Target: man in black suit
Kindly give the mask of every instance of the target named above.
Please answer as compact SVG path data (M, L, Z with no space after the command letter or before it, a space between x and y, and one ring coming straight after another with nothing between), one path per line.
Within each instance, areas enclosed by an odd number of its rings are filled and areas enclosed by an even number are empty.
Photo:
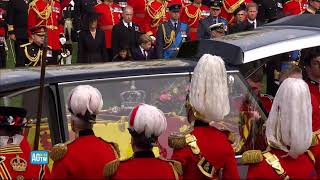
M149 35L145 34L141 35L138 41L139 45L139 47L134 48L132 51L132 56L133 60L145 60L156 59L156 53L154 49L153 47L152 49L152 39Z
M20 46L29 42L27 33L28 31L28 27L27 23L28 19L28 8L29 0L10 0L8 6L8 14L7 18L8 26L8 33L10 37L10 39L14 41L15 58L16 62L16 67L23 66L25 66L25 62L22 59L20 52Z
M263 23L258 20L257 19L258 9L258 5L255 3L248 3L246 8L247 14L247 20L253 27L253 29L255 29L259 26L263 25Z
M111 44L113 56L117 54L119 51L121 46L122 47L127 47L131 49L137 47L138 45L138 39L141 33L138 25L132 22L133 12L133 8L130 6L128 6L124 8L122 15L122 21L118 24L113 27L112 31L111 40Z

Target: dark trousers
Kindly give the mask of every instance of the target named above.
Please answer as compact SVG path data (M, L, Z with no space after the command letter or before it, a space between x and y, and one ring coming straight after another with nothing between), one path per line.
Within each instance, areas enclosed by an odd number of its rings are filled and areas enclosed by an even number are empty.
M29 42L29 40L27 39L16 39L14 42L15 53L15 57L16 61L15 67L24 67L26 62L24 62L23 54L20 54L24 52L20 50L20 46Z
M6 54L5 47L4 43L0 43L0 68L6 68Z

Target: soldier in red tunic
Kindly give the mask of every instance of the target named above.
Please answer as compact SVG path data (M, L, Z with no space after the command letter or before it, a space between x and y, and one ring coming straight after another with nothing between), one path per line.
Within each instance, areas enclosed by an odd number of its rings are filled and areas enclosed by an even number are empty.
M47 27L48 41L48 46L52 52L47 54L48 57L52 56L55 61L56 62L48 62L51 64L58 64L57 58L60 52L61 48L61 44L64 44L66 41L64 37L63 23L62 14L60 6L60 2L57 0L34 0L29 4L28 19L28 28L30 32L30 29L36 26L42 25ZM29 31L29 36L31 36L31 34Z
M95 11L100 14L103 15L98 18L98 24L99 28L103 30L105 33L106 49L107 47L109 55L111 55L112 54L111 49L111 37L113 26L119 23L120 21L121 16L122 12L122 8L117 4L112 1L114 0L104 0L103 3L101 3L95 6ZM111 62L111 57L110 60Z
M185 23L189 25L190 37L191 40L195 40L198 39L197 36L197 32L200 20L204 19L210 15L210 9L206 6L201 4L202 2L202 0L193 0L193 3L189 5L187 5L183 8L182 9L180 21Z
M130 115L129 126L128 130L131 135L131 140L132 148L134 152L134 156L127 160L122 161L119 166L119 161L115 161L108 163L105 167L104 175L113 179L178 179L182 172L182 168L180 163L176 161L163 159L164 158L156 158L152 151L153 146L158 142L158 138L166 129L167 125L167 121L162 111L155 107L150 105L144 104L138 104L132 111Z
M0 179L42 179L48 176L49 171L47 167L43 165L36 165L30 164L30 156L31 148L26 138L21 135L23 127L28 127L28 122L26 118L26 110L21 108L9 107L0 107Z
M166 16L167 8L167 1L165 0L150 0L146 5L146 10L144 20L144 24L142 27L142 31L146 33L154 39L155 39L157 30L159 25L164 22L167 21L167 14Z
M230 131L228 127L237 125L223 118L229 113L230 109L228 94L227 76L223 60L219 57L206 54L201 57L201 58L196 66L192 77L189 98L187 101L187 114L189 123L194 123L194 128L192 132L183 134L171 135L168 140L169 144L174 150L172 157L172 159L179 161L182 164L184 172L183 178L190 179L206 179L204 178L216 179L220 178L227 179L239 179L239 176L234 151L228 139L229 133Z
M69 111L71 114L71 126L77 137L73 142L66 144L58 144L53 147L50 155L54 162L52 170L52 179L103 179L103 169L105 164L118 158L118 154L113 145L100 138L96 137L92 129L97 114L101 109L103 105L102 97L98 89L88 85L80 85L72 90L67 101Z
M304 0L290 0L286 2L283 5L283 13L288 16L288 15L292 15L301 14L305 11L308 5L308 1Z
M240 7L240 5L245 4L252 2L252 0L224 0L222 1L223 3L223 7L221 12L221 16L226 19L229 23L230 24L234 21L234 17L233 15L234 11Z
M127 4L133 8L133 12L134 12L132 21L137 24L140 26L138 27L142 27L144 26L144 22L145 12L146 8L145 8L148 1L149 0L128 0L127 3Z
M274 100L272 108L267 121L266 122L266 134L269 144L269 148L263 152L257 150L253 150L245 152L242 157L242 163L251 163L248 170L247 179L317 179L317 175L314 166L314 156L308 149L310 148L312 141L312 110L310 94L308 86L302 79L292 78L288 78L284 80L279 88Z

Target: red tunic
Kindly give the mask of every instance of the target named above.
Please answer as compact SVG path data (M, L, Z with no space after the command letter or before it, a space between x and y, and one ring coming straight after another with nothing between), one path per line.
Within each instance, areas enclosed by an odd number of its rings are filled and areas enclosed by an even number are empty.
M36 165L30 164L30 155L31 149L29 144L25 138L24 137L20 144L20 146L14 146L14 151L9 152L11 153L6 153L5 146L4 148L0 148L0 180L2 176L3 178L4 179L17 179L17 177L24 177L24 179L41 179L46 178L49 174L49 170L46 166ZM15 158L18 155L20 159L21 158L25 160L27 164L26 171L22 172L15 171L11 165L10 166L10 161ZM9 175L5 175L5 171L7 171ZM3 162L3 157L5 157L4 161ZM22 159L21 162L23 161Z
M264 108L267 112L268 113L270 113L272 107L273 99L270 95L264 94L259 94L258 97L260 100Z
M43 0L35 0L31 3L30 4L28 14L28 28L29 30L35 26L43 25L47 27L48 35L48 46L53 50L59 50L61 49L61 45L59 40L60 38L60 34L63 34L64 30L63 29L63 24L61 23L62 17L62 15L59 1L53 0L49 1L49 3L47 3ZM52 12L50 9L50 4L51 6ZM28 35L31 35L30 31Z
M140 26L138 27L143 27L144 24L145 10L147 0L128 0L127 3L130 6L132 6L134 12L132 21L137 24Z
M220 16L224 18L228 21L229 24L233 24L231 23L234 22L234 18L233 13L236 9L240 7L241 4L246 3L244 4L250 3L253 1L251 0L224 0L223 3L223 5L221 9L221 13Z
M283 4L283 13L286 15L291 15L302 14L305 10L308 5L308 1L302 0L296 1L298 0L291 0L287 1L287 2Z
M320 87L319 83L315 82L316 81L306 80L307 84L308 84L311 95L312 111L312 125L313 131L316 131L320 129Z
M230 144L226 135L222 132L213 127L206 126L204 127L199 127L195 126L194 129L193 134L197 139L197 145L199 146L202 156L206 158L215 169L219 169L223 168L222 179L240 179L233 149ZM206 178L197 167L197 163L199 162L199 158L193 154L189 146L185 146L184 148L180 149L175 149L173 153L172 159L179 161L183 167L183 178L188 179L204 179Z
M103 169L106 163L116 159L117 155L113 147L108 143L102 139L97 137L93 135L80 136L80 137L71 143L67 145L67 152L63 158L54 162L52 172L52 178L55 179L103 179Z
M200 7L194 4L192 4L185 6L182 10L181 15L181 19L180 17L181 22L187 23L189 25L190 37L191 40L196 40L197 38L197 32L199 24L199 21L209 16L210 14L210 10L207 6L203 5L200 6Z
M150 35L152 35L155 37L156 37L156 33L159 25L164 22L167 21L166 10L166 8L167 2L163 3L158 2L157 0L153 0L148 3L147 2L145 15L144 19L144 23L142 27L143 32L145 32Z
M112 179L164 179L162 180L169 179L175 179L175 174L172 165L170 165L167 161L152 157L143 157L144 155L143 156L134 158L120 163L120 165L117 170L116 174L112 176ZM148 152L145 153L149 154Z
M104 3L101 3L95 6L95 8L96 12L101 14L103 15L98 18L98 25L105 33L106 48L111 48L111 37L112 29L114 25L119 23L120 21L122 11L121 7L117 4L116 3L112 3L112 5L108 5Z
M283 156L287 154L287 153L281 150L273 149L269 152L276 155L279 160L281 165L290 179L317 179L317 176L315 170L313 166L313 162L307 154L300 155L297 159L294 159L289 156L285 157L281 157ZM282 179L275 171L266 161L265 159L259 163L250 165L248 170L247 179Z

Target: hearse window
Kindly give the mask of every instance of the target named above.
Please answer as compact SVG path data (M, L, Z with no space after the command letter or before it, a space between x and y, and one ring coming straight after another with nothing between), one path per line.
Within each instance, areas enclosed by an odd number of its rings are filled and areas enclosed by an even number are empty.
M66 83L61 85L64 96L63 102L65 102L70 91L79 84L87 84L98 88L102 94L104 102L102 113L97 117L97 121L94 125L95 134L108 141L112 141L118 143L121 151L121 157L129 157L132 153L130 142L130 136L127 130L128 126L128 116L134 106L139 103L145 103L157 106L165 113L168 121L168 127L166 133L159 138L160 149L155 149L156 154L160 153L163 157L170 158L172 154L172 149L168 147L167 140L170 133L175 132L184 132L188 130L190 126L186 119L185 100L189 86L189 74L179 74L177 75L158 75L124 78L119 78L103 80L86 81L70 83ZM230 113L226 118L234 126L230 127L235 133L235 137L236 141L234 145L235 150L240 153L245 149L251 149L256 148L256 134L260 135L263 123L266 120L265 115L254 98L248 90L243 80L239 77L237 72L229 74L228 78L229 84L231 110ZM67 120L65 124L68 128L69 139L73 140L75 137L71 130L70 121L70 115L65 104L65 109ZM263 136L259 140L263 142Z

